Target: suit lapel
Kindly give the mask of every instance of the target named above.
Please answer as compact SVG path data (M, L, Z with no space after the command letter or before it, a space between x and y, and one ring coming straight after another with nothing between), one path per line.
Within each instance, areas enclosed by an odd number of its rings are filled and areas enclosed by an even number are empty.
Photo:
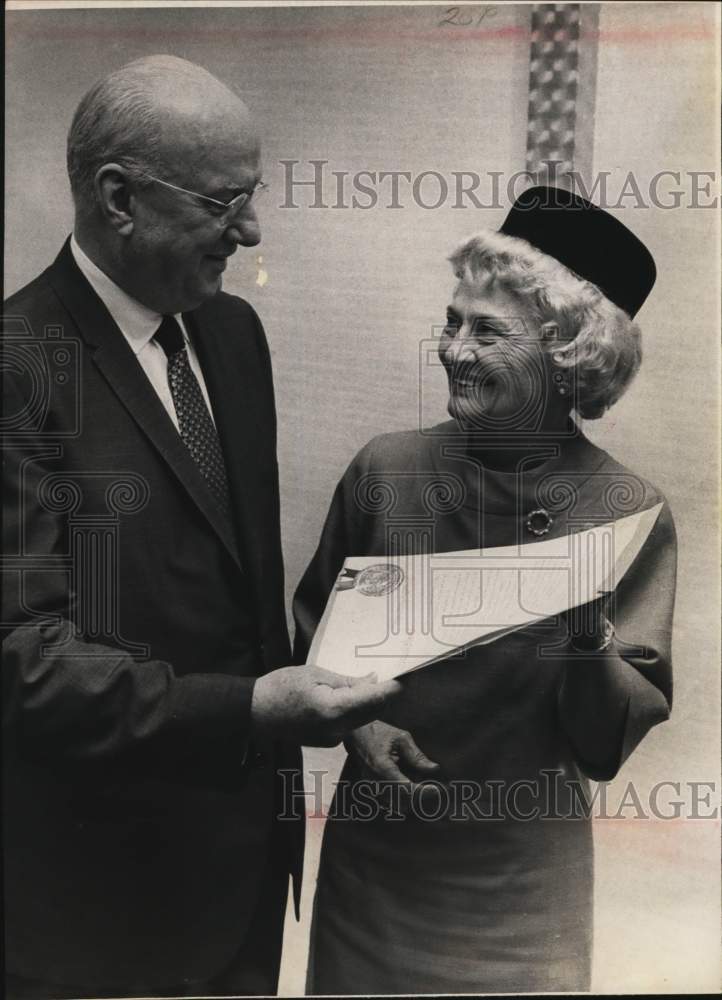
M90 286L74 262L67 242L49 273L49 280L56 293L69 311L86 342L93 348L92 360L138 426L140 431L147 436L200 510L211 524L235 561L239 562L237 545L227 524L191 455L126 340L102 302Z

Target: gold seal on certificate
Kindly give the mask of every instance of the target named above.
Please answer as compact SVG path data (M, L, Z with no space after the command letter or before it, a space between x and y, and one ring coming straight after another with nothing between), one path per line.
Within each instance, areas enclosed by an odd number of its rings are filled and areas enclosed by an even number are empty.
M392 592L401 585L404 579L404 572L399 565L392 563L377 563L360 570L355 570L345 567L340 575L336 588L337 590L356 589L361 593L367 596L383 596Z
M391 563L380 563L367 567L360 572L356 579L356 587L363 594L367 596L383 596L392 592L403 583L404 573L399 565Z

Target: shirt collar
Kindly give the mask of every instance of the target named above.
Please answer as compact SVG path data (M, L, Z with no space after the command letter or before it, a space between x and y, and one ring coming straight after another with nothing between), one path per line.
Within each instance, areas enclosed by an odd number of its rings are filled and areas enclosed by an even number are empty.
M81 248L73 233L71 237L70 246L76 264L104 304L135 354L139 354L151 340L162 320L162 315L148 308L129 295L101 270L87 255ZM181 328L186 336L184 327L181 320ZM181 318L179 313L176 318Z

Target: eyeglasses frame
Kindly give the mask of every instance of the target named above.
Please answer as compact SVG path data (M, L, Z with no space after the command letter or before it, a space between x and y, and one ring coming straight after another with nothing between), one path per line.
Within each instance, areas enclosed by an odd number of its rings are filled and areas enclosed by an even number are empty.
M268 184L262 181L257 182L250 192L244 191L226 203L194 191L176 185L146 173L145 178L163 186L182 193L186 194L223 210L223 215L215 217L222 220L226 223L239 210L249 203L255 194L265 192L268 188Z

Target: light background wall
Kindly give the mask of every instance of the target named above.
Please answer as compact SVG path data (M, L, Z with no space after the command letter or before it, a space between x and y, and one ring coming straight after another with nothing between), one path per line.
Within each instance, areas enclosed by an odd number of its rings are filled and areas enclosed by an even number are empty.
M530 9L505 3L477 29L438 25L444 7L409 7L40 11L7 14L5 283L9 294L53 259L72 223L71 206L63 167L65 137L73 108L93 79L137 56L164 51L197 61L243 92L263 125L265 177L272 187L262 210L263 244L235 255L224 287L251 300L264 320L273 353L279 418L284 540L289 598L316 544L333 487L355 451L374 433L414 426L419 421L418 345L442 319L452 283L445 257L457 241L481 226L498 227L507 208L423 210L404 196L402 209L310 209L311 195L299 189L296 210L284 209L284 159L300 160L299 172L311 177L310 159L328 159L327 170L374 170L510 172L524 167ZM680 559L675 641L676 701L672 720L651 733L614 783L619 789L632 779L642 795L657 781L715 781L719 773L718 450L719 385L717 213L711 209L628 208L621 215L649 246L658 264L658 286L638 317L645 333L644 369L627 397L602 421L586 427L590 437L666 492L678 523ZM599 991L717 991L719 979L719 823L711 820L641 821L596 822L597 882L594 988ZM714 87L718 26L715 4L603 4L600 13L595 117L580 123L594 171L611 170L610 191L633 169L643 183L660 170L715 170L718 144ZM282 987L289 994L302 990L306 919L300 928L289 924ZM437 371L424 380L425 420L444 419L444 382ZM310 841L317 844L320 823L310 821ZM255 283L260 266L268 273L265 285Z

